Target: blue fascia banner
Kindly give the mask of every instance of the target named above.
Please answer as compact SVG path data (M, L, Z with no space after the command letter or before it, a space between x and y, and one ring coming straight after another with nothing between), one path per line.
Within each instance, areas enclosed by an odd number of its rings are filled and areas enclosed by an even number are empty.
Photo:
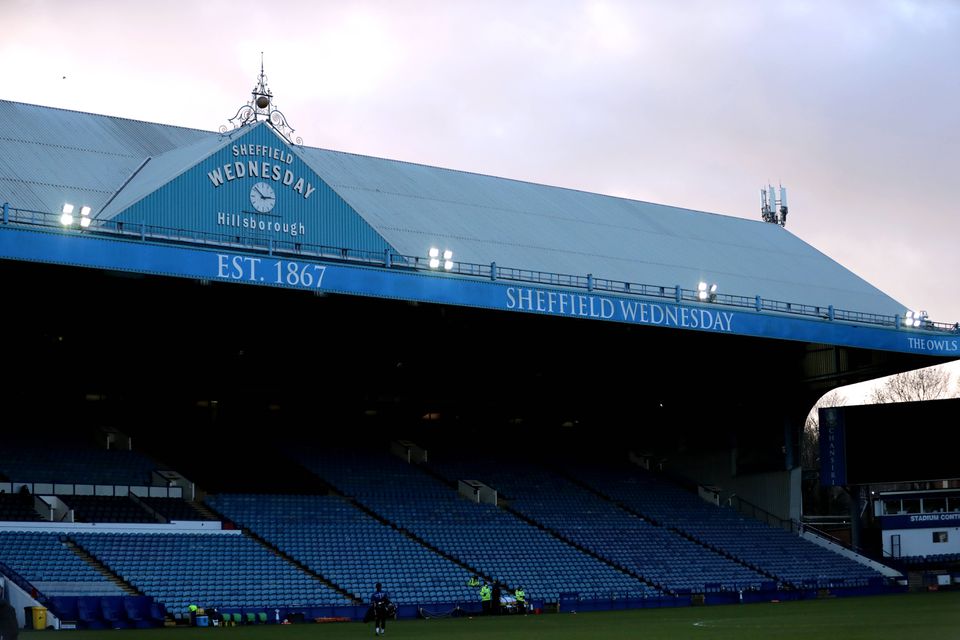
M813 318L764 313L709 304L679 303L636 296L626 296L430 272L332 262L111 238L76 232L38 231L0 225L0 258L195 279L452 305L707 332L828 344L937 356L960 357L960 335L936 336L913 331Z

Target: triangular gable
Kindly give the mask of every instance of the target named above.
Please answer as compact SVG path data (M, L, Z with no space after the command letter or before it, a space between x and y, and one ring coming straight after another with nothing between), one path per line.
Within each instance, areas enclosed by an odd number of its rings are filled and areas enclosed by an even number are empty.
M217 146L205 148L203 143L170 152L148 162L98 217L137 227L141 224L196 233L202 237L221 240L252 238L277 242L336 247L379 253L393 248L308 166L296 151L266 123L259 123L237 136L217 139Z
M132 173L125 184L110 198L101 211L95 214L96 219L109 220L116 216L196 165L201 161L231 143L230 139L220 135L211 133L205 138L194 143L173 149L162 154L146 158Z

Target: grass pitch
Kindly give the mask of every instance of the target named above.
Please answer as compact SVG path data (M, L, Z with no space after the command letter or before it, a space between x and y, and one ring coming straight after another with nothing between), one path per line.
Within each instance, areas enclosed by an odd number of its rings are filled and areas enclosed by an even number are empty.
M552 614L490 618L457 618L388 622L387 637L399 639L514 640L601 640L612 639L671 640L684 639L709 640L784 640L817 638L851 640L960 639L960 591L792 602L572 614ZM372 623L280 625L220 628L189 628L117 631L62 631L77 640L141 640L268 640L353 640L374 636ZM51 632L23 631L20 638L38 640Z

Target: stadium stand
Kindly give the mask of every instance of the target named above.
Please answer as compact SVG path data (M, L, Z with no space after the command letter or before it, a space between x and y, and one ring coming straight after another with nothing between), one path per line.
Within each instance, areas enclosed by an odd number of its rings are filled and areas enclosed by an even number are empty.
M38 521L42 520L40 516L34 508L34 499L32 495L18 493L12 494L0 493L0 521L17 521L21 522Z
M472 503L460 497L455 489L419 469L385 453L350 450L308 451L302 448L290 453L308 468L366 507L463 564L475 568L489 579L502 582L512 587L523 585L529 598L555 602L561 592L576 592L585 598L642 598L662 595L659 590L637 578L579 550L545 531L492 505Z
M729 508L712 505L674 484L636 466L624 465L582 466L570 468L570 472L588 483L604 495L634 512L689 536L702 543L722 551L794 587L862 586L883 580L882 575L866 566L816 545L794 534L746 517Z
M476 590L465 585L468 570L365 513L338 496L259 495L221 495L207 500L209 505L232 520L248 528L284 552L362 600L378 581L387 586L392 600L398 604L407 604L472 601L476 599Z
M203 521L212 520L211 516L201 512L189 502L182 499L174 498L138 497L139 502L145 505L154 512L168 522L175 521Z
M157 523L159 519L128 497L75 495L71 496L62 496L61 498L70 508L74 509L76 522L127 523Z
M638 574L672 592L703 592L711 590L758 590L770 578L661 526L641 518L547 470L528 463L513 463L501 460L463 460L437 463L436 459L430 465L451 480L470 478L483 481L505 495L511 507L562 537Z
M83 560L68 547L67 537L54 533L0 531L0 562L8 566L33 585L38 592L48 597L68 595L109 596L123 595L123 590Z
M14 482L113 485L149 485L151 472L159 466L148 457L137 451L100 449L87 444L86 440L66 438L58 435L56 439L39 441L34 438L23 436L12 436L0 450L0 471Z
M22 483L51 503L46 522L25 533L20 523L41 519L29 495L0 497L0 567L33 586L39 599L88 627L148 626L162 619L161 605L182 619L192 603L260 621L273 608L344 608L351 617L377 581L408 611L422 604L478 603L469 574L524 588L530 601L632 601L629 607L696 604L693 594L758 590L757 597L818 597L817 588L876 586L882 575L800 538L712 505L662 478L623 463L594 467L574 460L561 469L487 456L484 443L532 455L564 431L611 456L647 436L663 451L686 451L688 435L738 459L737 480L758 496L774 472L786 499L764 504L784 519L802 516L790 482L802 474L793 446L804 427L796 409L829 388L957 357L956 326L902 326L904 306L777 225L527 182L294 145L272 123L253 121L229 133L207 132L0 100L4 150L19 162L0 162L4 191L0 240L8 306L21 311L4 359L10 375L4 421L15 426L0 445L0 477L8 491ZM296 436L371 442L400 430L447 433L465 456L410 465L378 449L311 449ZM177 495L190 480L214 497L207 503L246 531L221 531L198 504L137 494ZM260 178L284 186L273 220L239 215L263 188ZM184 474L154 479L160 464L138 451L96 448L80 436L89 425L104 442L140 445ZM454 483L469 476L495 486L505 499L498 506L469 501ZM458 368L438 366L435 345L456 344ZM700 403L687 400L692 362L706 384ZM761 401L747 412L716 411L746 393ZM441 273L430 273L439 251L457 252ZM757 440L757 457L729 449L730 435L744 446ZM89 311L83 324L61 319L65 307ZM266 445L286 441L295 465ZM102 428L104 423L129 425L130 439ZM721 278L722 291L705 298L707 278ZM626 422L644 426L622 438L612 427ZM34 423L54 424L55 438L37 434ZM126 587L156 600L118 599ZM777 381L770 393L752 394L769 380ZM300 376L304 362L326 364ZM44 385L53 372L68 385Z
M190 603L208 607L270 609L280 606L295 607L351 604L350 600L268 550L250 538L241 535L176 533L168 534L146 534L74 533L71 537L87 551L140 591L162 603L171 614L187 615Z

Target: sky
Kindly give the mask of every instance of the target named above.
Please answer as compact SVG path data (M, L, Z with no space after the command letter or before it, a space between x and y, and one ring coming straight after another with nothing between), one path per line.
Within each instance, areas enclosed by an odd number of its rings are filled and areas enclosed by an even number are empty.
M788 187L787 229L913 310L927 310L932 321L960 322L960 209L956 197L960 175L960 0L855 0L550 0L310 1L154 3L135 0L0 0L1 46L5 99L216 131L249 100L263 61L275 102L306 145L466 170L759 220L760 188L767 183Z

